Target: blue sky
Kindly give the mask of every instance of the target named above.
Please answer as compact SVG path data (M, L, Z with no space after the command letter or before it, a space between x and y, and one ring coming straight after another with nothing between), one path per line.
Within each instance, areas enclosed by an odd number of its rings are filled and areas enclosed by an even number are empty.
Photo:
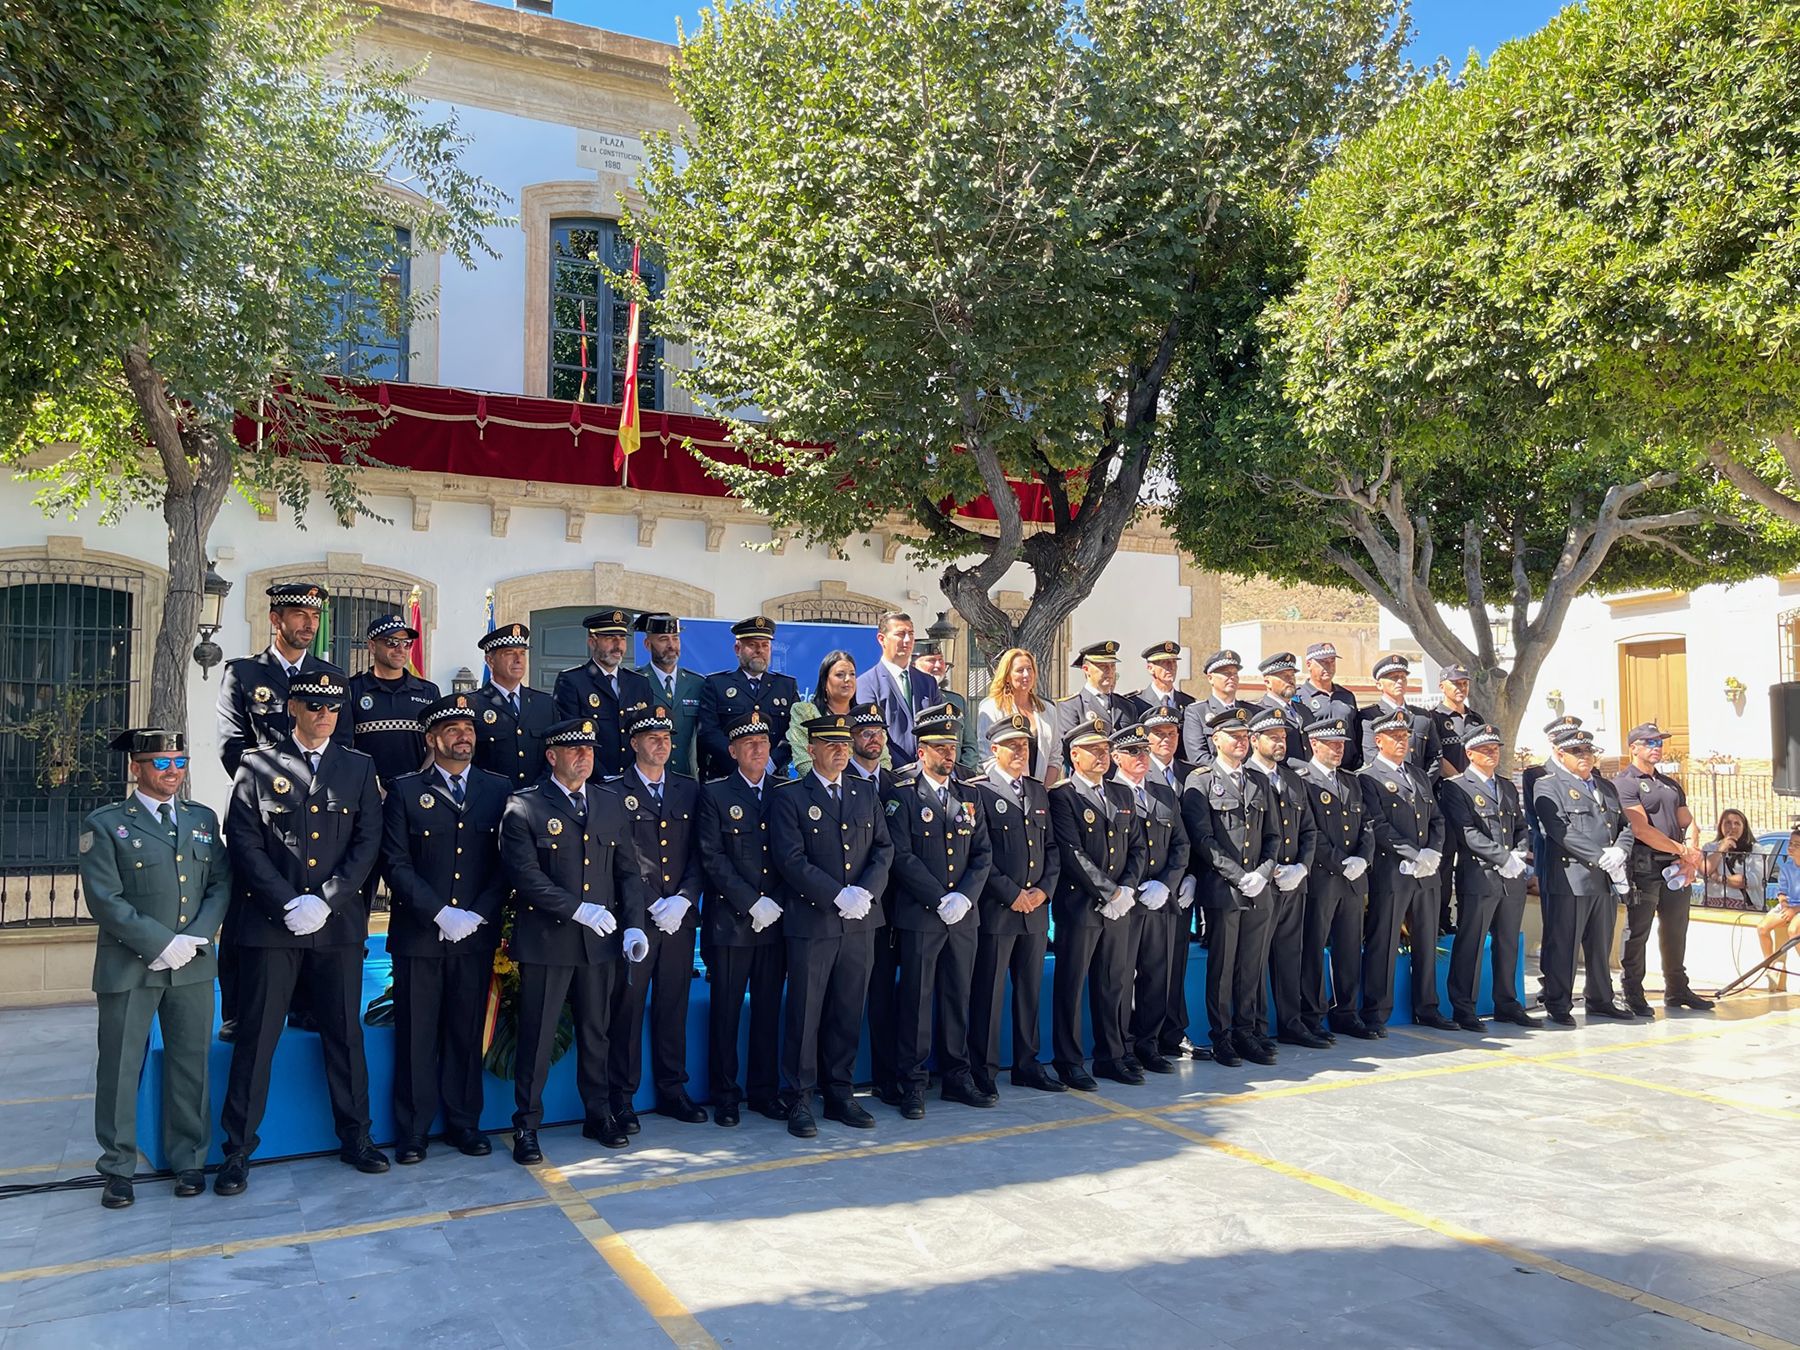
M1418 35L1413 50L1414 59L1424 63L1441 54L1450 57L1452 66L1459 68L1471 47L1485 55L1501 42L1534 31L1563 6L1550 0L1414 0L1413 9ZM675 40L677 17L691 27L701 5L680 0L555 0L556 17L632 35L667 41ZM490 0L510 7L512 0Z

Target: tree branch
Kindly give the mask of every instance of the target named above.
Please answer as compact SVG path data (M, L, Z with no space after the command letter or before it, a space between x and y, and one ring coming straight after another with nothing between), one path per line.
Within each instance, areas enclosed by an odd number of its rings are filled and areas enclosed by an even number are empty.
M141 343L135 342L126 347L122 355L123 370L162 464L165 479L171 491L184 496L193 490L193 477L179 423L169 403L162 378L156 371L146 348Z
M1480 668L1486 669L1494 665L1494 648L1492 631L1487 622L1487 606L1482 569L1482 538L1480 526L1472 519L1464 522L1463 537L1463 571Z
M1789 521L1800 522L1800 501L1779 490L1737 459L1730 451L1715 443L1707 447L1706 454L1708 460L1727 481L1748 499ZM1775 442L1790 470L1800 481L1800 472L1795 471L1795 461L1800 460L1800 443L1791 434L1775 437Z

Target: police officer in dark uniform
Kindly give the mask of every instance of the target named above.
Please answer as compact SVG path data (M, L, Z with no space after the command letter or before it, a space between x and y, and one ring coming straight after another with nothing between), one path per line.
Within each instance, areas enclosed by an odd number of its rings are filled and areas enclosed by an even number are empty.
M1110 640L1090 644L1079 652L1071 665L1084 673L1084 685L1073 695L1055 703L1056 725L1065 742L1072 731L1085 727L1098 718L1106 723L1108 733L1134 720L1135 705L1131 697L1115 692L1119 644Z
M1518 946L1525 903L1529 834L1515 785L1500 772L1502 740L1496 727L1484 726L1458 731L1458 750L1470 762L1465 770L1440 780L1436 795L1450 835L1455 840L1460 919L1452 949L1447 985L1456 1025L1473 1033L1487 1030L1475 1008L1483 942L1491 935L1492 967L1496 1019L1525 1027L1539 1025L1525 1010L1518 996Z
M1644 990L1647 945L1652 919L1658 924L1665 1007L1709 1011L1715 1004L1693 992L1685 971L1685 952L1689 913L1689 887L1703 860L1691 837L1694 821L1680 782L1659 772L1666 736L1654 722L1633 727L1626 743L1633 762L1611 778L1632 829L1634 839L1628 871L1631 889L1626 909L1627 924L1622 953L1623 983L1628 1008L1638 1017L1654 1016Z
M1292 652L1278 652L1264 659L1258 667L1265 679L1266 690L1257 707L1276 711L1283 720L1286 733L1287 757L1303 761L1311 753L1303 730L1310 719L1306 706L1297 697L1295 679L1299 667ZM1257 720L1254 712L1251 720Z
M401 775L417 772L425 764L427 752L420 719L424 709L441 697L437 685L412 673L408 667L410 652L419 635L399 614L373 619L365 632L372 665L348 680L349 716L354 747L375 761L378 782L384 791Z
M1098 715L1064 735L1064 757L1071 773L1048 792L1054 837L1059 853L1058 885L1052 899L1056 960L1053 981L1053 1054L1057 1075L1066 1086L1082 1091L1097 1090L1096 1079L1085 1070L1081 1030L1081 999L1086 987L1094 1039L1094 1073L1128 1085L1145 1082L1142 1070L1130 1067L1125 1012L1129 995L1128 962L1119 951L1129 939L1129 915L1145 872L1146 840L1130 788L1107 778L1111 766L1110 723Z
M1337 771L1354 774L1362 763L1360 744L1359 709L1355 694L1334 680L1339 657L1334 645L1328 641L1309 644L1305 653L1305 665L1309 677L1296 688L1295 697L1309 714L1309 724L1340 717L1353 735L1344 744L1344 757Z
M767 771L771 749L768 725L754 709L727 732L735 772L703 786L699 806L700 860L707 880L702 918L702 951L710 983L709 1018L709 1080L716 1124L727 1127L739 1124L739 1104L746 1094L739 1086L739 1028L747 991L750 1013L747 1077L744 1083L750 1107L769 1119L786 1119L779 1083L780 1010L785 971L783 909L772 893L778 889L769 850L768 817L776 781Z
M738 664L734 669L709 674L702 685L697 722L698 753L703 781L730 773L733 768L726 729L741 722L749 711L758 709L771 728L773 772L778 779L788 778L793 754L787 740L793 705L800 699L797 683L791 676L770 668L776 623L760 615L736 623L731 627Z
M393 962L395 1025L395 1159L403 1165L424 1161L431 1124L442 1105L446 1141L467 1156L488 1156L492 1147L479 1125L483 1103L482 1030L494 953L500 939L508 888L499 861L499 825L511 789L507 778L473 767L476 715L473 695L460 693L434 700L421 711L420 723L431 760L426 767L394 779L383 802L383 867L392 901L386 945Z
M178 1198L202 1194L209 1128L207 1063L213 1015L214 944L230 898L230 874L219 822L211 808L178 797L189 765L185 735L155 728L125 730L110 745L127 756L134 789L124 800L101 807L86 817L78 844L83 897L95 922L97 938L92 983L98 1007L98 1054L93 1105L104 1208L131 1206L137 1158L137 1094L153 1017L159 1025L164 1045L163 1137Z
M960 720L947 703L922 708L914 720L917 760L895 772L884 806L894 850L887 920L897 934L900 973L896 1022L897 1075L903 1092L897 1109L905 1119L923 1119L935 1003L942 1099L974 1107L997 1105L997 1093L978 1091L971 1074L969 1050L969 1008L979 926L978 907L992 863L986 827L974 795L953 777L960 743Z
M324 672L298 676L287 686L291 734L282 745L245 752L233 785L226 823L233 858L235 894L226 925L240 951L240 1007L222 1119L225 1159L214 1185L220 1195L242 1193L267 1097L272 1060L296 986L303 986L319 1032L341 1160L366 1173L386 1172L390 1163L371 1143L366 1064L361 1030L363 945L369 928L364 886L382 845L381 801L372 759L332 740L347 688L339 677Z
M1445 827L1428 779L1410 753L1415 714L1402 706L1372 719L1364 709L1365 744L1373 748L1359 774L1365 814L1377 844L1365 930L1362 1021L1372 1029L1384 1029L1393 1011L1395 973L1403 924L1410 939L1412 1016L1415 1023L1440 1029L1456 1028L1439 1010L1436 974L1438 902L1432 878L1443 859Z
M485 635L478 641L489 671L489 680L472 695L477 710L475 766L505 776L516 791L536 781L545 772L544 745L548 728L559 720L553 697L524 683L529 657L530 629L524 624L508 624Z
M897 1006L899 974L898 931L891 922L885 922L874 934L866 1007L871 1072L876 1098L897 1108L902 1095L898 1070ZM894 787L894 772L880 763L888 744L887 720L880 703L871 702L853 705L850 710L852 752L845 774L871 783L880 799L884 803ZM890 895L882 895L878 908L885 917L891 914ZM893 890L894 878L890 867L889 892Z
M637 667L637 672L651 684L655 700L667 706L674 722L672 771L697 778L696 743L699 705L703 676L678 664L682 645L680 618L665 612L650 612L639 615L633 626L643 634L650 660Z
M1359 782L1342 767L1350 741L1349 724L1341 714L1313 721L1307 729L1313 753L1299 771L1311 804L1316 826L1314 860L1307 879L1301 986L1301 1019L1309 1031L1329 1041L1342 1034L1361 1039L1377 1038L1381 1033L1364 1025L1358 1013L1362 965L1362 947L1369 882L1367 874L1375 856L1375 832L1366 824ZM1325 993L1325 953L1330 948L1332 998L1328 1004Z
M1185 1058L1192 1047L1186 1034L1191 1020L1186 993L1186 976L1193 941L1204 936L1204 909L1196 903L1198 861L1190 843L1188 877L1175 894L1174 934L1171 955L1169 1003L1159 1044L1160 1053L1169 1058ZM1181 757L1182 715L1158 708L1150 711L1141 721L1149 741L1149 778L1168 786L1178 805L1187 779L1195 766Z
M543 736L546 776L510 797L501 821L501 860L514 891L509 949L519 968L513 1159L522 1166L543 1161L536 1133L542 1123L542 1092L549 1073L551 1051L565 1000L572 1006L577 1087L584 1107L583 1135L609 1148L626 1148L630 1136L613 1114L609 1080L609 1039L624 1032L622 959L635 964L648 956L644 887L629 819L620 796L591 782L596 724L587 717L555 722Z
M1434 783L1440 772L1440 750L1437 724L1429 712L1408 703L1406 697L1410 675L1410 663L1406 657L1396 653L1379 658L1372 674L1381 692L1376 703L1359 711L1362 763L1365 767L1376 757L1375 727L1396 712L1404 712L1409 723L1407 760L1426 777L1428 783Z
M1282 707L1265 704L1251 717L1252 753L1245 772L1261 778L1268 786L1278 833L1272 880L1268 965L1277 1018L1276 1039L1281 1043L1314 1049L1327 1048L1330 1039L1313 1031L1305 1024L1303 999L1306 897L1305 889L1317 848L1317 829L1309 795L1299 774L1286 761L1289 720ZM1265 1033L1266 1003L1258 1002L1257 1035Z
M1116 730L1111 739L1115 780L1130 789L1145 836L1145 863L1136 901L1127 917L1130 933L1120 952L1124 967L1117 977L1123 991L1122 1022L1128 1029L1128 1064L1149 1072L1173 1073L1176 1069L1162 1048L1172 1035L1178 1040L1185 1026L1171 1026L1172 976L1176 945L1185 948L1187 911L1177 901L1183 890L1192 895L1193 881L1188 875L1189 847L1177 792L1151 774L1148 735L1141 723ZM1167 719L1173 715L1157 709Z
M1628 864L1635 839L1615 788L1592 770L1598 750L1590 736L1580 731L1559 733L1554 761L1533 787L1544 852L1541 868L1544 908L1543 1001L1551 1022L1564 1026L1575 1025L1571 1010L1576 947L1579 941L1585 972L1585 1000L1588 1016L1632 1020L1632 1013L1615 1002L1609 966L1614 913L1621 898L1629 893Z
M625 710L634 763L624 774L604 785L621 797L633 831L645 895L650 957L627 972L626 1015L612 1040L610 1081L613 1114L630 1133L638 1132L634 1098L642 1077L643 1030L647 995L650 1002L652 1066L657 1113L685 1123L705 1123L707 1115L687 1093L687 1018L703 885L698 846L699 785L691 778L666 769L673 752L673 719L667 706L659 702Z
M1250 708L1237 697L1242 660L1237 651L1222 649L1208 658L1203 668L1212 690L1207 697L1188 706L1183 715L1182 745L1184 756L1198 768L1212 763L1215 752L1215 735L1211 727L1212 719L1219 713L1233 707L1245 708L1247 725Z
M993 758L985 774L966 783L984 816L993 861L980 901L980 924L970 1002L970 1062L977 1091L995 1094L1000 1055L1001 1016L1009 974L1011 979L1012 1084L1050 1092L1067 1090L1038 1060L1041 988L1050 917L1049 900L1056 890L1061 861L1053 838L1047 789L1027 772L1035 732L1029 719L1018 714L991 727L989 740Z
M1470 763L1463 743L1464 737L1481 730L1487 721L1468 704L1470 677L1467 668L1455 663L1443 668L1440 677L1440 702L1430 710L1438 740L1439 760L1429 774L1434 784L1464 772ZM1456 831L1449 830L1446 839L1448 853L1437 877L1440 902L1440 933L1455 932L1453 893L1458 889L1460 871Z
M1264 1066L1276 1063L1275 1045L1257 1034L1256 1025L1264 1000L1269 936L1274 907L1272 888L1280 842L1279 815L1266 781L1244 769L1250 750L1250 717L1236 702L1211 710L1212 761L1190 773L1182 795L1183 818L1199 879L1199 902L1205 909L1208 934L1206 1000L1211 1048L1208 1056L1225 1067L1239 1067L1245 1058Z
M1528 765L1522 772L1520 786L1521 803L1530 834L1534 871L1540 884L1540 900L1542 896L1544 851L1536 813L1535 784L1549 769L1548 763ZM1582 718L1571 714L1562 714L1544 726L1543 731L1554 749L1557 740L1566 735L1573 736L1582 727Z
M894 850L876 792L869 783L844 772L850 756L850 718L841 714L824 714L805 724L814 767L806 776L777 789L771 808L770 837L786 932L789 986L782 1049L782 1077L789 1105L789 1134L806 1139L818 1133L811 1103L815 1089L823 1091L825 1117L858 1129L874 1128L874 1117L853 1100L853 1075L874 934L883 921L879 900L886 888Z
M558 718L592 720L596 733L594 781L614 779L626 771L633 758L627 724L627 713L659 701L649 681L626 663L633 642L631 614L621 608L607 608L584 616L590 660L558 674L554 688L554 706Z
M1141 653L1150 681L1145 687L1126 696L1132 704L1131 720L1141 723L1154 711L1160 710L1173 714L1178 728L1185 709L1195 701L1194 696L1176 687L1181 644L1172 640L1152 644Z
M228 775L235 775L246 750L280 745L288 735L292 724L287 710L289 680L300 674L328 673L344 680L344 671L311 653L329 592L316 583L296 582L268 587L272 641L264 651L225 663L217 706L221 761ZM238 999L237 956L228 926L219 939L218 958L220 993L219 1039L229 1042L235 1037ZM291 1021L299 1029L314 1030L302 997L297 998ZM347 748L352 743L350 718L341 717L331 739Z

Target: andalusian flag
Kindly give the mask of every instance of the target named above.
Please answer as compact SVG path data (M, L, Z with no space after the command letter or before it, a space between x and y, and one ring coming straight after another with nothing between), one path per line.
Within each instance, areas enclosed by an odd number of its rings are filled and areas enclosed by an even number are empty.
M415 677L423 678L425 659L422 618L422 590L416 584L410 592L407 609L407 623L419 636L414 639L409 650L408 668Z
M323 661L331 661L330 649L332 628L331 622L332 602L327 597L321 605L319 623L315 638L309 650L317 658Z
M634 241L631 271L634 288L629 314L625 380L614 469L622 473L622 484L628 480L627 458L639 449L641 442L641 426L638 384L638 370L640 343L640 309L635 289L640 277L640 247Z

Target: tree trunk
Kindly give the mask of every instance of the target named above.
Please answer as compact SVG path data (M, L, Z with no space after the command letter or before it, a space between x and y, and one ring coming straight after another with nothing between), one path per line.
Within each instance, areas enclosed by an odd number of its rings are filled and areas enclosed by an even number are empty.
M231 481L232 463L215 434L203 430L192 434L195 450L189 457L188 485L170 484L165 489L163 512L168 531L168 588L154 645L148 718L151 726L187 732L188 684L201 609L209 533Z

